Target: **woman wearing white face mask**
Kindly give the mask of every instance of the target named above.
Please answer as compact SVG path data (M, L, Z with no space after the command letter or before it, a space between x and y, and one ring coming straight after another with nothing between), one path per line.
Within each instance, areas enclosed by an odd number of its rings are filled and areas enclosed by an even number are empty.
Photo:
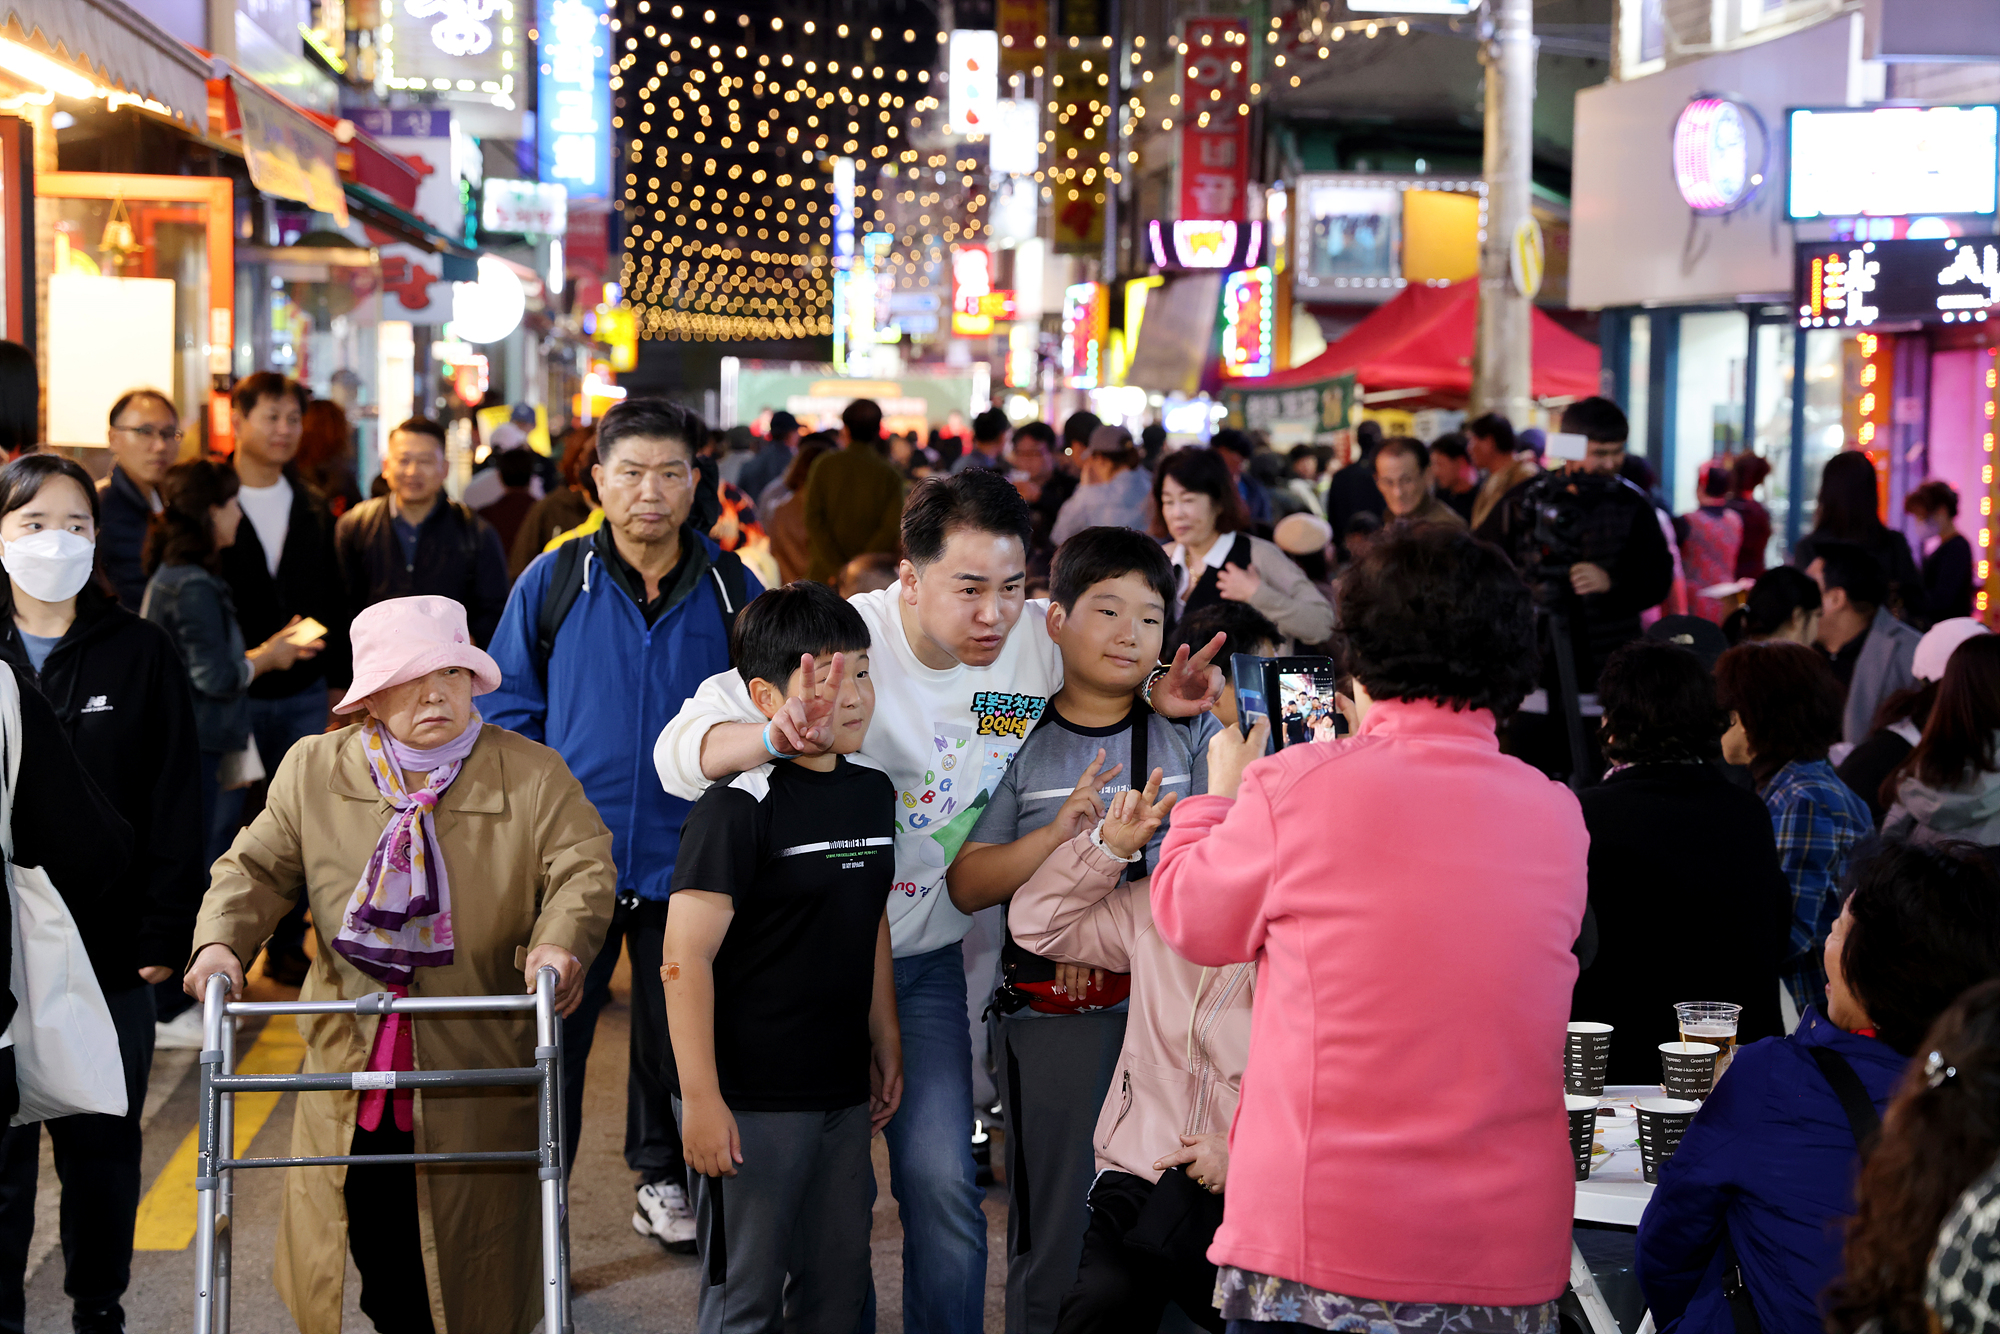
M80 1240L69 1256L65 1288L74 1300L77 1330L120 1329L140 1186L141 1116L153 1049L154 1013L150 984L178 972L190 955L193 925L203 891L197 738L187 674L166 632L119 606L93 572L98 495L82 468L59 456L34 452L0 468L0 562L8 576L0 595L0 657L33 677L66 732L83 768L133 829L135 854L122 876L102 887L92 911L79 916L79 928L119 1035L119 1052L128 1091L127 1116L77 1115L47 1122L64 1190L64 1231ZM41 1127L26 1124L0 1134L0 1311L19 1310L32 1227Z

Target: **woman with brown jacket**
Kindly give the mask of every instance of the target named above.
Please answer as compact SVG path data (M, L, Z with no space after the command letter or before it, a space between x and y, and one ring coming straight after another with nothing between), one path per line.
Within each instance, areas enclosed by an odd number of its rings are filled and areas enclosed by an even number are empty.
M309 902L319 944L301 999L348 999L386 989L397 995L492 995L531 989L540 966L558 969L557 1007L573 1010L614 908L615 882L609 832L556 752L480 720L471 698L499 686L499 668L469 641L463 607L447 598L421 597L380 602L354 619L355 683L338 711L368 711L361 726L300 741L277 769L265 810L216 864L194 937L199 946L186 985L197 996L217 971L241 994L244 963L301 895ZM339 1334L347 1251L362 1276L361 1308L383 1334L526 1334L541 1316L534 1174L466 1165L289 1168L275 1264L277 1288L304 1334ZM317 1094L299 1100L293 1131L293 1156L506 1150L532 1147L537 1133L532 1090L481 1089ZM307 1072L520 1067L533 1062L532 1015L409 1018L327 1014L303 1020Z

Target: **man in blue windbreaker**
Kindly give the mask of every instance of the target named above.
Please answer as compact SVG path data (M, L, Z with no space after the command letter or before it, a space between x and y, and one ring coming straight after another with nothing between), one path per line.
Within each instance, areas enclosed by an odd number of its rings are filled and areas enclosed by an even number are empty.
M583 1004L564 1022L566 1162L573 1163L579 1135L585 1066L623 938L631 952L633 993L625 1157L639 1178L633 1226L671 1249L693 1251L696 1225L686 1195L686 1167L661 1067L669 1036L659 971L671 878L688 802L665 793L651 765L651 742L707 677L729 668L728 632L736 610L763 590L756 580L689 522L702 485L694 456L707 431L696 414L663 400L630 399L612 408L599 422L595 478L604 511L603 526L538 557L516 582L490 649L503 671L502 688L481 702L486 719L558 750L613 833L620 896L607 941L588 973Z

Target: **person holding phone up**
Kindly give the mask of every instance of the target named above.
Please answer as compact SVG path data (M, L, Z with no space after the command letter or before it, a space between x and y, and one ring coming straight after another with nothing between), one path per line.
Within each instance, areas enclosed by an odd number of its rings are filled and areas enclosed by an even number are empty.
M140 614L166 631L184 664L192 690L200 766L201 864L205 869L226 851L241 821L252 732L248 688L256 678L315 657L324 640L299 634L314 627L294 618L265 642L247 651L229 587L214 571L221 552L233 544L242 521L237 473L229 465L197 459L168 468L159 487L164 508L152 518L141 557L148 576ZM156 1047L199 1051L203 1038L200 1011L173 978L156 986Z

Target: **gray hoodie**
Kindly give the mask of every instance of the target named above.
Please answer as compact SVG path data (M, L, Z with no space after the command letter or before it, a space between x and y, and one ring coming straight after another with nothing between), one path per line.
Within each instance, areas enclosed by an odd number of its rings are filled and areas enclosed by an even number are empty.
M1904 837L1920 844L1962 839L1984 846L2000 845L2000 772L1982 770L1954 787L1937 789L1914 775L1905 776L1897 785L1897 801L1885 818L1883 830L1886 837Z

